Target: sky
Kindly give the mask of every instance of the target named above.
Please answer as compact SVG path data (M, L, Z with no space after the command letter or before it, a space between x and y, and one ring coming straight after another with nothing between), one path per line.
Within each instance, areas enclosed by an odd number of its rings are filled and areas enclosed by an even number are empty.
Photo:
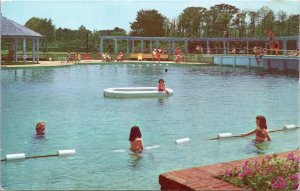
M177 18L185 8L193 6L208 8L208 9L212 6L223 3L232 5L242 10L249 10L256 11L264 6L267 6L276 13L281 10L289 14L300 14L300 0L222 0L224 1L216 0L2 0L1 12L3 16L20 24L23 25L32 17L44 18L51 19L56 28L62 27L60 28L78 29L81 25L85 26L88 30L111 30L117 27L124 28L128 33L130 30L130 23L135 21L138 11L142 9L154 9L169 19Z

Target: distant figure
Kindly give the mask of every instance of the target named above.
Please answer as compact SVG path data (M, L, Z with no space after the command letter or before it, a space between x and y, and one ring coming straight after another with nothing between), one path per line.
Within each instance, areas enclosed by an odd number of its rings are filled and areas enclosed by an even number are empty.
M72 56L70 52L71 51L68 51L67 56L67 63L68 63L73 61Z
M272 30L269 30L269 34L268 32L269 36L269 42L270 50L270 54L273 55L274 47L275 46L274 39L274 34Z
M234 54L236 54L236 46L233 46L232 49L231 53Z
M161 55L162 53L162 49L158 48L157 51L156 55L158 62L159 64L160 62Z
M76 57L76 61L79 62L80 62L81 58L81 56L80 52L77 52Z
M36 135L40 135L38 136L43 135L46 133L44 132L45 130L46 125L45 122L38 122L36 125Z
M278 52L280 47L280 45L278 41L279 40L276 40L274 46L276 56L278 56Z
M153 49L152 54L152 62L153 60L155 64L155 60L157 57L157 50L155 49Z
M165 72L168 72L168 69L166 67Z
M182 52L180 48L178 46L175 51L175 63L180 63L182 60Z
M262 58L265 53L265 50L261 49L263 48L258 48L258 50L255 46L256 51L255 52L255 56L257 64L259 67Z
M144 148L143 146L142 137L141 139L142 135L141 132L138 126L133 126L131 129L129 137L130 145L130 150L134 152L138 152L138 153L142 152Z
M158 82L158 91L163 91L167 94L169 94L168 90L166 89L165 84L163 79L160 79Z
M269 30L269 42L275 41L274 40L274 34L272 30Z
M243 137L253 134L257 134L256 135L255 141L258 143L261 143L265 141L266 138L268 140L266 141L271 141L271 139L268 132L267 128L266 119L264 116L256 116L256 129L253 130L253 131L243 134L240 135Z
M118 61L116 62L120 62L124 61L124 55L121 51L118 55L116 60Z

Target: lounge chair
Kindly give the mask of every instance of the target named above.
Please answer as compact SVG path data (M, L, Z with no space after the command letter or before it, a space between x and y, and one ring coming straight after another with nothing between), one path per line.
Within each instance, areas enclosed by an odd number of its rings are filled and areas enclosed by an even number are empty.
M83 57L84 60L87 60L92 59L86 54L84 54Z

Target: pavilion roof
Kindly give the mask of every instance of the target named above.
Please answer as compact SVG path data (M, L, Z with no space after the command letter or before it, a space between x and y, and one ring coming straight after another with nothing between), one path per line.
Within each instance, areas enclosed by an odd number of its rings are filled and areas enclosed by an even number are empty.
M4 17L0 15L1 23L1 27L0 25L1 31L1 37L7 38L20 37L24 38L29 37L36 37L40 38L43 37L42 35L30 29Z

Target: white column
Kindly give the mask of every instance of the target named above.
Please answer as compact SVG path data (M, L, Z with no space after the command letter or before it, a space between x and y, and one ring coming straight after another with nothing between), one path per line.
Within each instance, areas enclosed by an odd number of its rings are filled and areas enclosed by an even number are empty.
M18 48L18 40L16 37L14 40L14 61L17 62L18 60L18 56L17 52Z
M35 60L36 53L36 49L35 51L36 45L36 41L33 37L32 42L32 60L34 64L36 59Z
M26 51L26 40L27 39L23 38L23 63L27 62L26 61L26 56L27 58Z
M37 63L39 63L39 38L36 39L36 44L37 56L36 61L37 59Z

